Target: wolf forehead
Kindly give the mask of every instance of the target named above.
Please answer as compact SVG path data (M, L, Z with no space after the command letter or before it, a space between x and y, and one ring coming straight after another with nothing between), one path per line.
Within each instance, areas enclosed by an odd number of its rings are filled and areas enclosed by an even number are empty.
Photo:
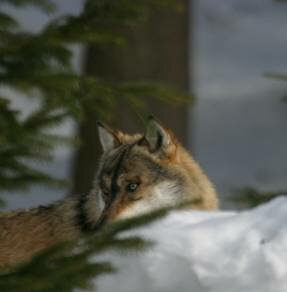
M105 178L117 178L121 175L124 174L128 175L130 179L137 177L146 177L151 183L160 180L175 180L177 179L181 181L183 179L174 170L169 168L167 164L162 162L151 154L149 152L144 146L141 146L136 143L131 144L126 144L114 149L104 156L98 174L98 180L102 180Z

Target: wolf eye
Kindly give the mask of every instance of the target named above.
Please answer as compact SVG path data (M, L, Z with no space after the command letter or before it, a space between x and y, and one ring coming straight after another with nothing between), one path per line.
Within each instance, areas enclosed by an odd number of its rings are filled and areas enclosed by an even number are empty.
M137 187L138 189L139 183L129 183L126 188L126 191L131 192L132 192L136 191Z

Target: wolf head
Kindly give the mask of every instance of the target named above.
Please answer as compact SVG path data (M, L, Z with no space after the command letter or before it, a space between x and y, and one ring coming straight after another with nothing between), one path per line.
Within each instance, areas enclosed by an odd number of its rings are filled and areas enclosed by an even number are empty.
M160 208L174 206L186 202L192 202L191 207L198 209L216 209L218 205L216 193L211 183L197 164L178 142L172 132L164 127L157 121L153 118L150 118L147 124L145 134L130 135L117 131L111 129L101 123L98 124L99 136L103 151L95 181L93 190L89 196L98 196L98 204L102 205L102 212L100 220L102 223L124 218L140 215Z

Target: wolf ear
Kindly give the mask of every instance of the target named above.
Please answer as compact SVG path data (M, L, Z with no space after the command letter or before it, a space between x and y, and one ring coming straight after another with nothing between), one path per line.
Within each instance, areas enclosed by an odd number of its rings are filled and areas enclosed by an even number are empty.
M157 121L152 117L150 117L147 126L145 135L145 139L148 143L151 151L154 152L158 150L165 150L170 146L171 142L172 142L171 137L167 130Z
M116 134L111 128L100 122L97 122L99 139L102 146L104 152L110 151L120 145L120 142Z

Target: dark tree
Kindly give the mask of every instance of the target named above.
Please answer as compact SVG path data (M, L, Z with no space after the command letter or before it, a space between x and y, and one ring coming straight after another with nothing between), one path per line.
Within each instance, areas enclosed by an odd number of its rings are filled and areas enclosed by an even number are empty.
M146 11L142 20L132 24L128 23L110 23L111 27L124 38L125 42L121 45L91 45L87 48L85 56L84 73L88 76L96 76L113 84L155 84L165 86L165 89L158 89L160 96L155 95L153 91L145 90L141 93L140 87L132 88L131 95L124 95L118 92L114 107L110 109L109 116L104 118L117 128L133 132L142 129L142 124L148 114L152 114L162 120L164 124L173 129L183 144L187 144L188 118L188 105L180 106L177 102L182 100L178 92L187 92L189 88L189 67L190 57L189 34L190 13L189 0L180 0L175 7L158 7L148 4L143 7ZM98 142L96 125L96 121L103 117L99 114L87 107L85 118L79 126L78 131L82 144L75 155L72 179L74 185L73 193L79 194L88 192L91 186L101 149ZM172 99L163 98L168 89L172 88L174 92L170 92ZM102 98L98 97L98 107L103 107Z

